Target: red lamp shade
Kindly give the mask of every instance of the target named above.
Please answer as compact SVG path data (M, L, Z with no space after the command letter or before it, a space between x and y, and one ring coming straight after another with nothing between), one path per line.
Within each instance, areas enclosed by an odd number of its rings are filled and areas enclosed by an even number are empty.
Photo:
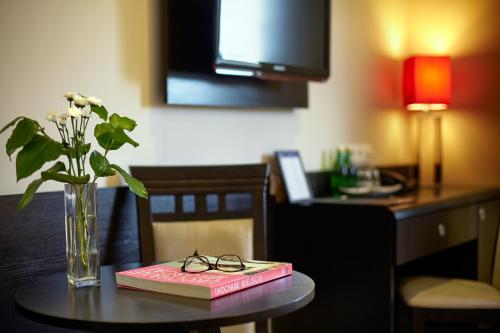
M404 65L403 89L404 103L405 107L409 110L431 111L432 110L443 110L447 108L450 103L451 97L451 61L449 56L415 56L405 60Z

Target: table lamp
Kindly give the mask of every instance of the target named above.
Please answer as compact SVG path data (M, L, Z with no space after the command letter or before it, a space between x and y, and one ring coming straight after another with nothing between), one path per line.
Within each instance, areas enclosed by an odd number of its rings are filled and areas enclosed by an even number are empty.
M448 108L451 100L451 61L449 56L414 56L404 60L403 81L403 91L404 105L407 110L426 112L444 110ZM441 118L439 114L434 117L435 121L435 134L434 180L434 186L440 187L442 180L442 153L441 130ZM421 172L421 141L422 119L418 116L417 121L417 172Z

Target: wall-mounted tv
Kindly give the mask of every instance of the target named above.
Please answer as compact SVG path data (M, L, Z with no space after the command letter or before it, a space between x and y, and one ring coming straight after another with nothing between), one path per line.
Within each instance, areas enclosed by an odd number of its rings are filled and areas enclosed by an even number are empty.
M330 20L330 0L217 0L216 15L214 70L218 74L247 76L270 80L325 80L329 75L329 42Z
M163 34L158 35L164 61L166 78L165 101L170 105L264 108L279 108L308 107L308 80L325 80L329 74L329 46L330 0L165 0L158 2Z

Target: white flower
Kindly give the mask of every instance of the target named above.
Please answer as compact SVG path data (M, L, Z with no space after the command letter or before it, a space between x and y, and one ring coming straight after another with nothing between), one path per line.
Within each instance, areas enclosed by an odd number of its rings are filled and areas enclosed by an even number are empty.
M64 96L68 101L72 101L75 95L79 95L77 93L73 92L66 92L65 94L64 92Z
M62 126L66 126L66 123L67 119L70 115L66 112L65 112L58 115L57 120L58 124Z
M95 97L88 97L87 100L90 105L96 106L100 106L102 105L102 101L99 99Z
M81 107L81 108L89 104L88 99L77 94L73 96L73 102L74 102L76 106Z
M82 112L79 108L75 107L71 107L69 108L68 109L68 113L71 117L79 119L82 115Z
M57 112L48 112L46 116L46 118L48 121L55 122L57 119Z
M83 117L90 118L91 114L92 114L91 110L90 110L86 108L81 108L80 110L82 114Z

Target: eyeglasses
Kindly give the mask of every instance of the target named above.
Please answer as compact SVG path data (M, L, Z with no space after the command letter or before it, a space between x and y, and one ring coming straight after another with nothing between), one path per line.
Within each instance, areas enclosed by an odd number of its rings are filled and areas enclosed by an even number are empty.
M218 256L215 264L211 263L207 257L198 254L197 250L195 250L194 254L186 258L181 268L181 272L194 273L199 273L204 272L210 270L217 270L225 272L236 272L240 271L245 270L246 266L244 265L242 260L239 256L231 254Z

